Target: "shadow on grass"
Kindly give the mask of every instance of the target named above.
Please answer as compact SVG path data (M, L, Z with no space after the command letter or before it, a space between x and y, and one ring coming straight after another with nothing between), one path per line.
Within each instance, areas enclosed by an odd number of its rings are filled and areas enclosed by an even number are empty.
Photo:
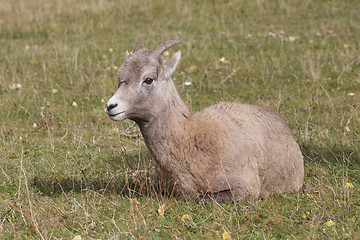
M159 172L159 168L154 166L148 159L150 159L149 153L146 151L141 154L141 159L138 153L123 153L119 156L110 156L106 159L102 159L102 164L107 164L108 169L112 169L110 175L104 177L88 176L85 168L78 167L79 174L73 177L65 177L60 179L56 176L51 177L51 176L40 177L36 176L30 179L31 185L33 187L43 194L48 196L65 195L69 193L74 193L95 192L102 195L117 195L125 197L136 197L140 196L161 198L173 196L173 187L163 188L168 182Z
M79 166L77 170L75 176L66 177L62 178L58 176L46 176L42 177L36 176L31 179L31 185L36 189L45 195L51 196L62 195L70 193L74 193L95 192L102 195L118 195L126 197L140 196L148 196L152 194L154 190L151 184L152 184L151 170L152 166L148 162L143 159L139 159L138 154L121 153L120 156L110 156L107 158L102 160L104 165L104 169L111 169L109 175L99 174L103 176L89 176L86 168ZM111 153L105 152L105 154L113 154Z
M149 181L130 180L122 177L117 178L105 179L96 179L90 180L86 179L66 178L62 179L46 180L35 177L32 180L32 186L41 192L45 195L50 196L66 194L71 193L82 193L92 191L98 193L102 195L119 195L125 197L144 196L148 196L152 194L152 190L149 186Z
M169 182L166 181L158 176L158 172L154 173L149 173L149 171L133 171L129 170L128 172L114 177L94 179L88 179L84 173L82 177L74 178L64 178L60 179L55 177L52 179L47 178L43 179L34 176L31 180L31 186L32 186L43 194L49 196L66 195L69 193L74 193L95 192L102 195L118 195L124 197L156 197L165 198L173 196L174 185L169 185Z

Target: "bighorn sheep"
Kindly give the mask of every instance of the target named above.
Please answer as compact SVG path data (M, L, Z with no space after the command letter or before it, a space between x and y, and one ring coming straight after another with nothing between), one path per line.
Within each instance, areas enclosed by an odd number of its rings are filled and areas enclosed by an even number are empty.
M180 51L174 54L171 59L166 60L161 56L164 51L181 42L176 40L170 40L158 45L154 50L139 49L138 43L130 55L127 51L125 61L118 71L118 88L115 93L106 104L107 113L112 120L119 121L125 119L131 119L137 123L150 152L162 171L172 178L175 183L175 192L186 199L194 199L203 197L212 198L223 201L233 201L267 196L274 193L295 192L302 188L304 173L303 156L288 125L277 113L265 107L237 103L223 102L213 105L198 112L192 112L180 98L171 77L179 62L181 55Z

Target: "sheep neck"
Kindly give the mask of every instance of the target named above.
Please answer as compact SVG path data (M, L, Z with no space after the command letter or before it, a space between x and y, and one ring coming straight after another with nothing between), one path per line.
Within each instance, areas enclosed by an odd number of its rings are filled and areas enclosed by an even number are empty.
M180 163L176 163L175 156L179 160L181 159L185 149L181 149L188 138L189 131L187 130L191 120L191 116L193 113L182 100L174 87L170 93L166 97L162 108L158 115L154 117L148 122L138 124L145 141L152 155L158 163L161 166L166 169L173 169L172 164L182 164Z

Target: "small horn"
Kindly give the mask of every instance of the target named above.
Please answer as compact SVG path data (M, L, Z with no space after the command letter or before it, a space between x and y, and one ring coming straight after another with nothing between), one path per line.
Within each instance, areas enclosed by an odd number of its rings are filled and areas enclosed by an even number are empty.
M133 52L135 52L139 50L141 42L139 41L137 41L134 48Z
M180 43L182 42L179 40L169 40L160 44L155 48L151 51L150 55L155 58L158 58L163 52L171 47Z

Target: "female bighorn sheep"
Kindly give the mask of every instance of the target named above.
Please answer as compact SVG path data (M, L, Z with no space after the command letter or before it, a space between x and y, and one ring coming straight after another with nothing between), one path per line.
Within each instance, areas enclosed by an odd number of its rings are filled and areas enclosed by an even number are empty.
M180 51L174 54L171 59L166 60L161 56L164 51L181 41L171 40L162 43L152 50L138 49L138 43L130 55L127 51L125 61L118 71L118 88L115 93L106 104L107 113L112 120L119 121L125 119L130 119L136 122L153 157L166 175L171 177L175 185L175 192L186 199L193 199L202 197L233 201L267 196L272 193L297 192L303 184L304 171L302 154L287 123L276 113L268 108L237 103L222 102L198 112L192 112L180 98L171 77L179 62L181 55Z

